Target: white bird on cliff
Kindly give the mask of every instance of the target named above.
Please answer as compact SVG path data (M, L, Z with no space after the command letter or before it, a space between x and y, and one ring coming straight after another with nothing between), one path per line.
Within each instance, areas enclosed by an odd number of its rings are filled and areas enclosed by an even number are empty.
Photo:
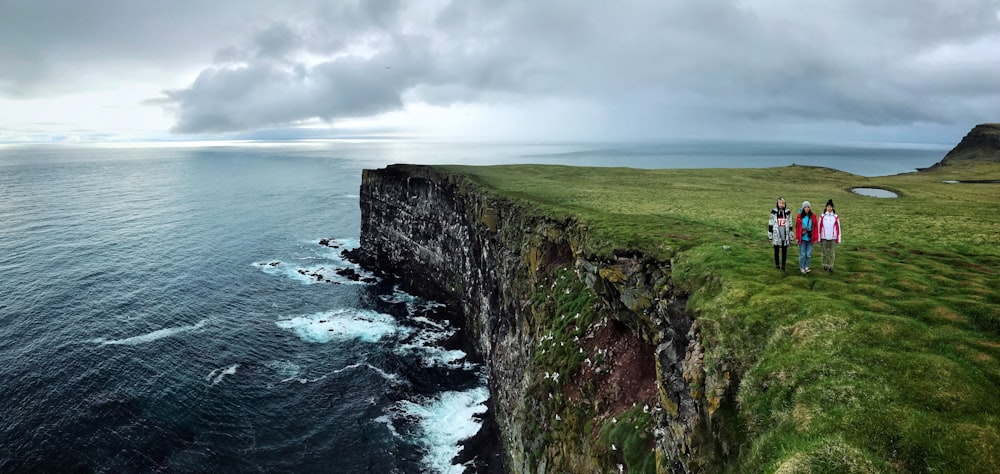
M617 448L615 444L611 444L611 447L612 451L617 451Z

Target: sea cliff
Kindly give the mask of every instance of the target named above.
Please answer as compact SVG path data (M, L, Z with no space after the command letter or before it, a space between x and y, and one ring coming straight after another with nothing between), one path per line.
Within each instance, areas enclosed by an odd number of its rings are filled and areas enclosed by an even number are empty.
M393 167L364 173L361 200L363 219L359 261L404 280L410 290L446 303L462 314L469 352L488 366L497 438L510 472L1000 472L1000 316L998 223L980 218L1000 206L1000 164L964 160L921 173L868 178L823 168L795 166L762 169L646 170L533 165ZM775 197L834 201L845 229L834 271L805 274L776 270L764 223ZM900 197L882 201L849 191L860 186L893 189ZM476 466L478 471L498 469L491 453ZM483 446L484 439L473 439L466 447Z
M461 174L424 166L398 165L363 173L361 192L362 223L361 246L356 255L363 265L397 276L411 291L445 302L463 312L469 349L487 364L494 413L509 472L695 472L723 464L729 454L722 408L731 404L729 374L725 367L704 368L698 321L685 311L686 293L673 284L671 261L647 256L636 249L620 249L601 256L587 254L589 227L571 217L557 218L533 208L531 202L498 195Z
M933 169L958 162L971 161L1000 162L1000 124L994 123L978 124L971 129L955 147L947 153L943 159L929 169Z

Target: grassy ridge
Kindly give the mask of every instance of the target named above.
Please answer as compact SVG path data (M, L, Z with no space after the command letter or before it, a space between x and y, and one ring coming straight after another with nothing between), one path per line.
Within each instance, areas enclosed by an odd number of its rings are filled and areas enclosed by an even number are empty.
M591 228L585 250L589 255L609 256L619 249L637 249L650 256L672 260L675 281L693 293L688 307L700 320L709 369L732 371L738 381L740 457L733 470L748 472L1000 472L1000 218L1000 184L946 184L943 180L1000 179L1000 164L956 163L930 172L868 178L822 168L796 166L765 169L648 170L546 166L449 167L503 194L532 201L543 214L574 216ZM767 214L780 194L794 210L806 198L819 210L829 197L834 200L844 228L834 275L818 270L807 276L797 274L797 247L789 248L789 273L776 272L766 234ZM852 194L848 189L858 186L884 187L900 193L899 199L878 199ZM819 268L820 249L813 252L814 268Z

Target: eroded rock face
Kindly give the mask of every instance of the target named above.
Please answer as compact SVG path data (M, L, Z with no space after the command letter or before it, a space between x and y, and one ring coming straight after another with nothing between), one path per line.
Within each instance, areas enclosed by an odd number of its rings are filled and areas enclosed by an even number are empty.
M981 124L975 126L940 162L934 165L931 169L959 161L983 161L1000 162L1000 124Z
M605 261L580 253L588 229L573 220L557 221L532 211L530 203L516 202L495 195L471 182L467 177L421 166L398 165L364 172L361 193L362 223L361 246L354 256L364 265L399 277L410 291L453 305L464 313L468 348L488 366L492 402L507 458L507 469L514 472L618 472L621 455L616 447L599 443L598 428L625 410L639 407L655 416L655 440L649 440L660 472L695 472L722 464L728 454L712 432L713 417L730 385L722 370L705 374L697 325L684 310L686 299L671 286L670 263L644 259L639 252ZM594 292L596 324L582 329L578 350L614 359L602 367L595 367L590 356L563 375L541 374L536 355L548 329L541 302L552 298L554 271L571 269L581 291ZM542 389L540 380L561 390Z

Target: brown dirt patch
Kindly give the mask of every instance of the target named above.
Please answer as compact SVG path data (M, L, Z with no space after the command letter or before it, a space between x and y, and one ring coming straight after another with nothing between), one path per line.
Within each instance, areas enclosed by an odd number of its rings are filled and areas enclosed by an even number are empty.
M986 340L977 340L976 343L980 345L996 349L1000 349L1000 343L992 341Z
M961 322L965 322L966 318L944 307L936 307L932 312L939 318L958 323Z
M613 320L593 328L591 333L581 340L581 346L591 362L584 362L578 372L565 387L564 395L571 403L591 405L596 408L600 420L620 413L635 406L655 406L658 398L654 347L638 338L630 329ZM595 423L595 431L600 427Z
M556 243L551 243L547 244L543 253L543 260L542 262L544 274L550 274L557 267L563 266L574 261L572 249L567 241Z
M969 270L977 274L981 274L994 275L996 272L992 269L985 266L980 265L972 263L967 263L962 265L965 269Z

